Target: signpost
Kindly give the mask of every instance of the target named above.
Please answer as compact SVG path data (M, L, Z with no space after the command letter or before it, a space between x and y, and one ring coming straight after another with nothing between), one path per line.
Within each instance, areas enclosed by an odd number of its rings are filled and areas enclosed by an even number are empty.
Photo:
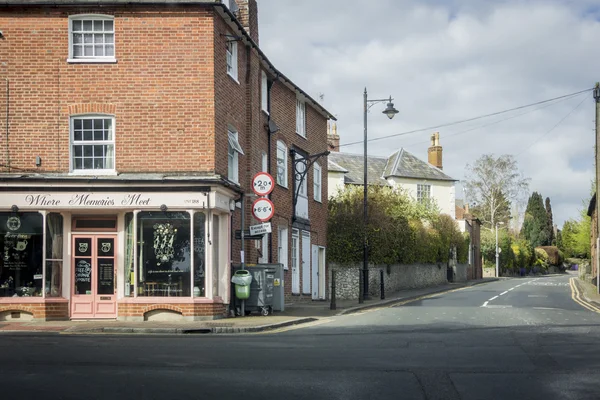
M255 194L259 196L266 196L270 194L273 190L275 185L274 180L272 176L266 172L259 172L253 177L252 184L252 189Z
M272 223L269 222L260 224L257 225L249 226L249 232L251 236L260 235L273 232L272 231L271 224Z
M254 201L252 208L252 215L258 220L262 222L266 222L270 220L273 216L275 212L275 208L273 204L269 199L265 198L259 198Z

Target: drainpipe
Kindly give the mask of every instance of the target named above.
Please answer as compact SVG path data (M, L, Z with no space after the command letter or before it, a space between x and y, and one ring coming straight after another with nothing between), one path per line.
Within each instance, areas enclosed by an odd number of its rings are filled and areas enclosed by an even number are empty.
M10 92L9 83L9 79L5 77L6 83L6 164L7 172L10 172L11 168L10 154L9 147L9 110L10 110L9 106Z

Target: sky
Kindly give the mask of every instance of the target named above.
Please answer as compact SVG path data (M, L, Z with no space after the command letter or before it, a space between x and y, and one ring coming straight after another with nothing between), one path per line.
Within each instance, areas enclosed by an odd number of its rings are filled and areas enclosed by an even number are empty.
M260 46L279 70L336 116L343 152L363 153L363 91L367 89L369 99L392 98L398 113L392 121L381 113L386 103L372 105L368 118L369 139L431 127L514 108L593 88L596 81L600 81L600 0L497 0L258 0ZM484 154L513 154L523 175L530 178L530 190L550 198L555 222L560 229L566 219L577 219L585 201L589 200L592 181L595 177L594 156L595 136L594 131L595 105L591 90L582 94L470 122L369 142L369 155L387 156L402 147L426 162L431 133L438 130L443 148L443 171L457 180L464 180L467 167ZM469 198L457 181L457 198Z

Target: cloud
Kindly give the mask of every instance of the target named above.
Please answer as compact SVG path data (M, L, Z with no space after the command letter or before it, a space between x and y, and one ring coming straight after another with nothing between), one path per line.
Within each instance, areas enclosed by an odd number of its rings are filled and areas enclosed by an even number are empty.
M373 106L369 115L369 137L374 138L459 120L528 104L592 87L596 79L600 56L597 45L600 34L600 9L595 0L565 1L526 1L508 0L496 2L468 0L438 1L378 0L370 1L342 0L259 0L260 46L280 70L314 97L324 93L323 105L337 116L342 145L363 140L362 93L367 86L370 98L385 98L392 95L399 114L392 122L380 114L386 104ZM590 182L594 177L594 107L590 92L581 96L468 123L439 129L444 150L444 171L457 179L463 179L466 165L486 153L515 155L525 176L531 177L531 188L552 200L555 221L560 227L566 219L577 218L582 199L589 198ZM369 154L387 155L401 146L425 160L431 130L369 143ZM362 144L343 147L343 151L362 153Z

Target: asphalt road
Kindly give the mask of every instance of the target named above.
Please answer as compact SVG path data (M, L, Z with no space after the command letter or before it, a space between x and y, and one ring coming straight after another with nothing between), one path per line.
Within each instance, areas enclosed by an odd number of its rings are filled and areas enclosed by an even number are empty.
M584 308L572 300L568 276L553 277L513 279L480 285L419 300L408 304L324 320L312 325L268 334L196 336L32 335L3 334L0 338L0 399L238 399L242 400L265 399L481 399L600 399L600 315Z

